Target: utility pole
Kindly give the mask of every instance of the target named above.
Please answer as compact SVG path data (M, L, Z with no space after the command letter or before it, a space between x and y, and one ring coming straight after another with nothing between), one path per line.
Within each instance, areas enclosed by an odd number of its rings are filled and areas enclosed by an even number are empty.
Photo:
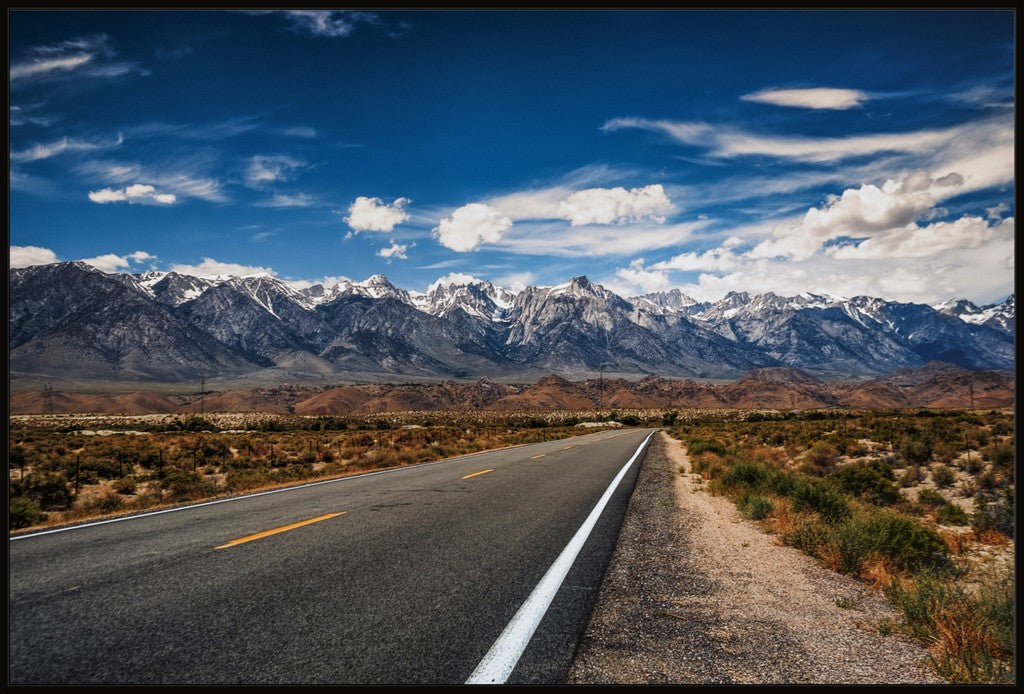
M54 410L52 388L49 384L45 384L43 390L42 397L43 395L43 408L44 414L53 414Z
M969 386L970 408L973 410L975 406L974 401L974 373L972 372L970 377Z
M205 377L201 377L200 405L201 407L201 415L205 415L205 393L206 395L205 386Z
M599 370L599 407L599 411L603 410L603 365Z

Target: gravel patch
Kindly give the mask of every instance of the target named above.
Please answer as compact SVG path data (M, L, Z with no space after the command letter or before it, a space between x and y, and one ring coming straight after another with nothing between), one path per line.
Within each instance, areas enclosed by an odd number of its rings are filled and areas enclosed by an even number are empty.
M680 467L690 470L682 444L662 432L652 440L596 603L570 669L568 683L653 684L929 684L945 682L928 667L926 648L901 635L881 635L878 623L899 618L882 596L851 577L830 571L794 548L782 546L753 522L742 517L730 500L703 492L690 474L679 475Z

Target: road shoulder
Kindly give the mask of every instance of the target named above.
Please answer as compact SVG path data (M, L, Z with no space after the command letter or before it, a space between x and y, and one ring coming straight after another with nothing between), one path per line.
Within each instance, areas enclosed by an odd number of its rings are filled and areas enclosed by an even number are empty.
M883 635L877 625L898 617L882 596L852 578L832 572L794 548L782 546L754 522L743 518L729 500L703 492L689 473L689 463L681 443L662 432L652 438L620 534L588 624L580 640L567 682L574 683L661 684L710 684L715 683L926 684L943 682L927 666L927 650L897 634Z

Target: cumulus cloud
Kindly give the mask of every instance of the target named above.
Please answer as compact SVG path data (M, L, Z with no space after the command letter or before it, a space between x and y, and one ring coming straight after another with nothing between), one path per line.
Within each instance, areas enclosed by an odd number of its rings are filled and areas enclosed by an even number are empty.
M29 267L28 266L49 264L59 262L56 254L51 250L46 248L35 246L10 246L9 267L12 268Z
M501 238L503 233L512 227L512 221L499 210L481 203L471 203L457 209L448 217L442 220L433 231L441 244L450 249L460 252L472 251L483 243L497 243Z
M439 278L429 285L425 291L429 294L439 287L454 286L462 286L472 284L481 283L482 280L472 275L464 273L452 272Z
M221 262L204 256L201 263L197 265L176 264L171 267L171 271L181 274L210 279L218 279L230 277L267 276L276 276L275 272L270 268Z
M786 296L809 292L847 298L859 295L876 296L892 300L933 304L952 298L967 298L981 304L1000 299L1013 290L1014 222L1012 217L991 223L977 216L965 216L952 220L879 232L868 239L828 247L801 258L762 257L739 250L738 239L728 240L717 248L698 253L684 253L646 267L640 258L615 273L616 280L625 281L614 290L625 295L671 286L700 301L716 301L730 291L771 292Z
M773 230L773 237L759 244L751 253L756 257L786 256L796 259L805 259L819 250L825 242L845 236L854 237L872 236L880 232L904 227L933 214L937 198L948 195L949 189L956 190L962 185L964 179L953 171L937 179L922 171L914 171L899 180L888 180L881 186L867 184L846 190L840 195L830 195L823 207L809 209L801 220L778 224Z
M616 271L616 276L624 280L629 284L639 286L644 293L648 293L667 290L672 284L667 272L660 270L652 270L644 268L644 258L637 258L631 262L628 268L621 268Z
M154 260L158 257L142 250L122 256L112 253L102 255L90 258L81 259L81 261L95 268L107 273L114 273L131 268L131 263L137 263L149 260Z
M610 188L593 188L574 192L558 206L559 216L570 221L571 226L619 223L647 218L660 223L665 221L664 214L670 212L674 209L661 184L654 184L641 188L635 188L628 190L622 187Z
M741 97L743 100L780 106L814 109L843 110L851 109L860 105L869 98L865 92L853 89L819 88L801 89L764 89Z
M106 188L87 193L89 200L101 204L119 202L168 205L176 202L176 195L169 193L158 193L154 186L145 184L133 184L121 189Z
M349 215L343 219L354 231L390 232L398 225L410 218L409 214L403 210L403 206L411 202L408 198L400 197L390 204L385 204L381 198L360 196L349 206Z
M250 159L245 175L246 185L255 188L262 187L272 183L290 180L295 170L305 166L305 162L286 155L256 155Z
M389 260L393 258L403 259L407 259L407 251L409 247L408 245L399 244L392 240L391 242L391 246L377 250L377 254L378 256Z
M1004 219L990 226L988 221L979 217L965 216L952 221L940 221L921 227L913 224L868 238L858 243L844 244L828 248L826 252L838 259L876 260L886 258L930 258L980 247L999 238L1012 238L1013 218Z

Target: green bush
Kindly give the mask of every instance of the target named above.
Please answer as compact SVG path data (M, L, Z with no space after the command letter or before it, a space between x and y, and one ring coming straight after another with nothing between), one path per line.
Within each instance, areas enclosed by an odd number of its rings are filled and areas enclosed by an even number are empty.
M920 464L929 462L933 453L933 447L931 441L919 436L908 436L902 442L900 448L900 452L903 458L908 462L912 464Z
M45 519L46 515L41 512L39 504L35 499L22 495L17 496L11 496L9 504L9 521L11 529L16 529L29 527Z
M689 455L698 455L702 453L709 452L724 456L727 454L727 449L723 444L717 441L697 439L688 441L687 448Z
M969 519L968 514L958 505L947 503L940 508L936 516L936 521L941 524L948 525L969 525Z
M748 498L743 508L744 512L751 518L757 520L762 520L771 514L774 510L774 504L768 499L761 496L752 495Z
M992 497L980 492L975 499L975 511L970 518L970 524L975 533L979 534L987 530L996 530L1011 537L1015 536L1014 499L1014 492L1012 487L1003 488L1002 493Z
M887 506L896 503L901 497L899 490L891 480L893 476L891 467L880 461L872 461L868 463L851 464L837 469L828 474L827 479L835 484L842 491L853 496L874 504Z
M56 473L38 473L29 476L23 481L19 483L20 493L37 501L42 510L61 510L69 508L74 500L74 496L64 476Z
M815 480L798 480L792 495L794 511L813 511L819 513L825 521L832 523L838 522L850 516L849 506L846 499L842 493L829 485Z
M940 493L933 489L925 488L927 489L921 489L918 494L918 503L929 506L936 507L940 507L948 503L944 497Z
M939 487L947 487L954 483L956 478L954 470L945 464L940 463L933 466L931 470L932 481Z

